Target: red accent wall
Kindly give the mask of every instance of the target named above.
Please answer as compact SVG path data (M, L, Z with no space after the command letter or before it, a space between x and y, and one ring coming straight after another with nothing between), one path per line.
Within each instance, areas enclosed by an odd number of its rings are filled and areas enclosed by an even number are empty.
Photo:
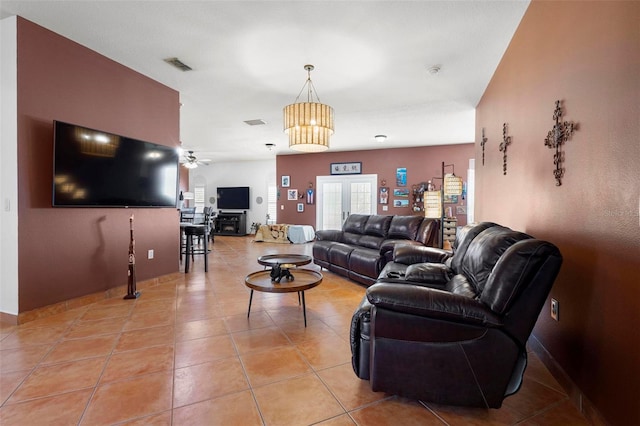
M179 146L179 93L67 39L22 18L17 18L18 72L18 123L19 311L23 312L58 302L127 284L129 229L129 215L134 214L138 280L144 280L178 271L179 230L177 209L71 208L52 208L53 120L60 120L169 146ZM155 260L146 260L147 249L155 249Z
M640 230L639 224L640 150L640 2L552 2L533 0L477 108L476 140L480 140L481 129L485 127L487 137L485 166L476 162L477 190L477 219L497 222L558 244L565 261L550 295L560 302L560 321L550 319L548 300L533 333L608 423L619 425L640 424L640 347L637 330L640 319ZM554 102L563 100L564 120L578 122L579 128L563 147L565 175L560 186L555 186L553 152L543 144L553 125ZM513 143L508 148L508 174L502 175L502 154L498 149L505 121ZM481 158L481 146L476 144L475 158Z
M297 212L296 207L299 202L306 203L304 198L297 201L288 201L286 189L297 189L300 196L304 195L311 181L315 190L316 176L330 176L330 164L340 162L362 162L362 174L378 174L378 187L383 179L390 190L388 211L384 212L381 204L377 204L379 214L402 215L425 214L413 212L410 207L402 208L393 206L393 189L400 188L396 184L396 169L402 167L407 168L407 189L411 190L412 185L427 181L441 176L442 161L448 164L454 164L455 174L466 182L469 159L474 158L474 144L468 144L435 146L411 148L394 148L390 149L286 155L276 156L276 176L279 185L283 175L291 177L290 188L280 188L277 219L278 223L301 224L316 226L316 204L304 206L304 212ZM466 216L457 216L461 225L466 224ZM439 188L442 180L433 180L434 184ZM466 205L466 201L460 198L458 205ZM452 206L455 214L455 205L446 203L445 207ZM447 167L445 172L451 172L453 168ZM409 200L411 205L412 199L410 195ZM279 209L284 204L284 210Z

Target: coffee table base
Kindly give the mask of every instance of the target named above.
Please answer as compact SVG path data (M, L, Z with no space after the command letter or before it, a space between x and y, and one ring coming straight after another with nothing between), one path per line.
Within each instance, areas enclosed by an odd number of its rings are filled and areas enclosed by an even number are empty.
M304 291L299 291L298 294L298 298L299 306L301 301L302 301L303 312L304 322L305 327L307 326L306 309L306 305L305 300ZM250 292L250 297L248 309L247 318L249 318L251 309L252 301L254 291L252 288Z

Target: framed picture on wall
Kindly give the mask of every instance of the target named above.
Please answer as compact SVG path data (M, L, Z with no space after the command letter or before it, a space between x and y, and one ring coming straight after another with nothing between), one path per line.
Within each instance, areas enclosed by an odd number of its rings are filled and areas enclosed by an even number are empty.
M333 175L362 174L362 162L350 162L348 163L331 163L330 168L330 174Z
M389 190L389 188L387 187L380 187L379 192L379 203L382 204L388 204Z
M407 199L394 199L394 203L393 206L396 207L408 207L409 205L409 200Z
M287 200L297 200L298 198L298 193L297 189L291 189L287 191Z
M397 168L396 173L396 185L400 187L405 187L407 184L407 169L405 168Z
M302 203L298 203L297 206L297 212L304 212L304 204Z
M284 174L281 178L281 187L289 187L290 185L290 176L284 176Z

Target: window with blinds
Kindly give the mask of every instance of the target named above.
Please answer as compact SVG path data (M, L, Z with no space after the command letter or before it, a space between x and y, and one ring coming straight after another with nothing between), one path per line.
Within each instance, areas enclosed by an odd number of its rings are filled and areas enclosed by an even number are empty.
M278 191L277 186L273 185L274 186L268 186L267 203L267 213L266 224L275 224L277 219L277 193Z

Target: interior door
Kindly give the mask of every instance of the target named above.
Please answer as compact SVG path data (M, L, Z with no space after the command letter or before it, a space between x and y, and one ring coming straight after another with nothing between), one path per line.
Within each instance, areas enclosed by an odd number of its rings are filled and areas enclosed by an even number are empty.
M318 230L329 229L341 229L344 222L350 214L377 214L377 175L322 176L318 176L316 180L317 195L316 226Z

